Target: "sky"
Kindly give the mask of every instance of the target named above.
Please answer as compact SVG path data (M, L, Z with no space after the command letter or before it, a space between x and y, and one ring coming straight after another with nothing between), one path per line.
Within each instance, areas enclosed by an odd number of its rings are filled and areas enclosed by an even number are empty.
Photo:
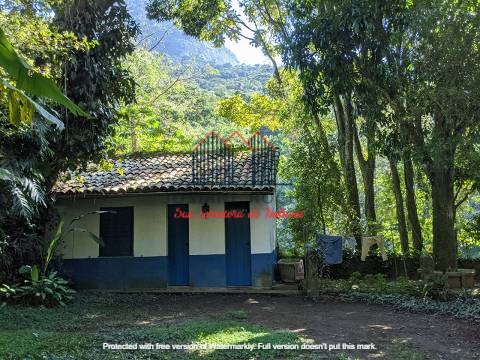
M263 54L261 50L250 45L250 41L242 37L236 42L232 41L227 38L225 42L225 46L233 52L237 58L239 62L252 65L257 64L270 64L269 59ZM243 16L242 10L237 0L233 0L232 3L234 10L239 14L243 21L250 25L252 25L244 15Z
M255 64L270 64L269 59L263 54L261 50L252 46L247 39L242 38L237 42L226 39L225 43L225 47L226 47L233 52L239 61L239 62L252 65Z

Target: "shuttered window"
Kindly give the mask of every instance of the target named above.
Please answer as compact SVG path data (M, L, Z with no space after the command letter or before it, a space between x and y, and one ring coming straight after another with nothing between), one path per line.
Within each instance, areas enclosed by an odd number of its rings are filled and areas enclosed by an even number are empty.
M106 208L101 208L102 211L108 211L108 212L100 214L100 236L104 244L99 246L99 256L103 257L120 256L133 256L133 207L110 207Z

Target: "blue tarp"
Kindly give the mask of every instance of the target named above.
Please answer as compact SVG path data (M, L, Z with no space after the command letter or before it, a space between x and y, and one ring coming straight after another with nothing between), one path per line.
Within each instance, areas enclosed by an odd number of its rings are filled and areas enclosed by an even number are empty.
M318 233L316 235L316 240L320 251L324 254L325 262L329 265L338 264L342 263L342 236L335 236L325 235Z

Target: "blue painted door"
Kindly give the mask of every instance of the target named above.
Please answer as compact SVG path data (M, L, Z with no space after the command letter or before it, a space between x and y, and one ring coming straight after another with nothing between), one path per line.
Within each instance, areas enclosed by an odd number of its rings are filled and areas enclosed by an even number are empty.
M188 213L188 204L169 204L168 209L168 284L174 286L189 285L189 218L175 218L175 214L178 213L178 210Z
M226 258L227 278L227 286L247 286L251 285L251 249L250 226L250 219L248 218L249 206L249 202L227 202L224 209L228 211L233 210L243 213L243 218L237 218L231 217L225 219Z

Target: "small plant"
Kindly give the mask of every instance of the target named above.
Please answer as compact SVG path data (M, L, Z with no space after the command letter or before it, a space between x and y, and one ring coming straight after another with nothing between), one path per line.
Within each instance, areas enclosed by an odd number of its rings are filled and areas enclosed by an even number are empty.
M349 278L351 282L357 282L362 278L362 274L360 272L356 271L354 272L352 272Z
M11 286L4 284L0 287L0 293L7 301L11 302L22 303L26 305L37 305L54 306L59 305L63 306L69 301L73 299L74 290L70 289L67 281L59 276L56 271L51 272L45 275L40 275L37 266L22 266L19 271L22 274L29 274L29 279L24 280L24 284L15 284Z
M102 240L98 236L91 232L83 228L74 227L75 223L79 221L86 216L94 214L98 214L110 212L111 211L93 211L79 216L71 220L69 224L65 230L64 227L64 221L60 220L56 231L54 236L47 244L45 248L43 256L43 260L42 273L45 274L54 255L55 251L58 246L67 235L73 232L84 232L88 234L92 240L101 245L103 244Z
M75 232L87 232L96 243L103 244L100 238L86 229L74 227L75 223L84 217L91 214L104 213L108 211L94 211L80 216L73 219L65 230L63 220L60 221L55 234L46 245L42 257L43 263L41 267L34 265L24 265L19 269L19 273L23 275L28 275L28 279L25 279L23 284L15 284L11 285L3 284L0 287L0 299L3 298L4 302L11 302L22 303L28 305L37 305L54 306L59 305L63 306L69 301L73 299L74 290L70 289L66 280L59 276L57 272L48 270L50 263L54 256L57 247L68 233Z
M432 274L427 275L423 281L422 294L423 298L430 298L436 300L440 300L444 301L448 300L449 293L448 286L448 278L446 274L430 273Z

